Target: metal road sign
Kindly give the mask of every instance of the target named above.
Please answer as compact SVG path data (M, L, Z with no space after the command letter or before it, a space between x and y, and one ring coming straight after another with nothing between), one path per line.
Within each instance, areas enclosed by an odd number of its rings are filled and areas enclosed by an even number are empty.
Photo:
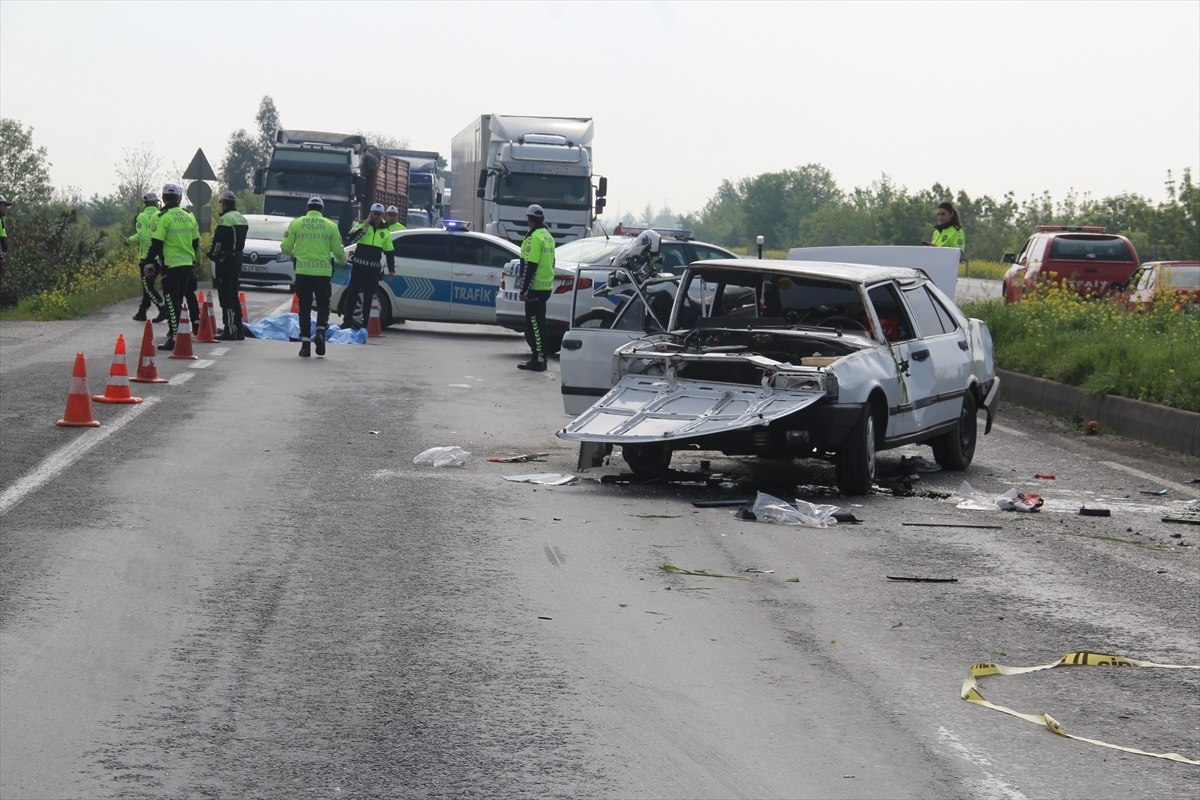
M202 149L198 149L195 155L187 168L181 176L183 180L217 181L217 177L213 171Z

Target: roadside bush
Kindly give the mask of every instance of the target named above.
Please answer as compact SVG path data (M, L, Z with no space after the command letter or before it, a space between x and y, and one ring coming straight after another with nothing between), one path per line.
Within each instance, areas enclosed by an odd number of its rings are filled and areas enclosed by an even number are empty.
M17 209L4 220L11 245L6 266L0 280L0 307L13 306L23 300L55 288L63 277L84 266L97 264L103 255L105 235L93 232L80 218L76 210L50 206Z
M11 319L63 320L84 316L96 309L139 294L141 290L140 272L136 252L126 249L110 253L98 260L85 262L74 270L61 273L54 287L22 300L14 309L6 310L1 317Z
M1095 394L1113 394L1200 413L1200 309L1177 306L1172 297L1164 297L1148 310L1128 310L1116 298L1086 298L1064 288L1042 285L1026 293L1021 303L1011 304L995 301L961 304L964 312L987 322L993 337L997 367L1076 386Z
M1011 265L999 262L971 259L969 265L963 262L959 267L959 276L976 279L1001 280L1008 269Z

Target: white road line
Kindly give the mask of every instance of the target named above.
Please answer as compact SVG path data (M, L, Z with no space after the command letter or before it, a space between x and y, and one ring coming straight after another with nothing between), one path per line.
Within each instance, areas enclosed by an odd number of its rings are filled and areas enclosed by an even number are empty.
M213 349L208 355L215 356L221 356L227 353L231 349L228 347L221 347Z
M1130 474L1148 481L1154 488L1170 488L1192 496L1198 493L1198 488L1169 481L1162 478L1124 465L1116 462L1103 461L1099 464Z
M182 373L172 377L169 381L169 385L177 386L187 382L193 378L195 373Z
M1008 434L1020 437L1028 437L1027 433L998 424L993 422L992 428L999 430Z
M0 494L0 515L5 514L30 494L40 488L73 464L86 453L160 401L160 397L148 397L140 404L132 406L113 421L99 428L87 429L74 441L64 446L44 460L31 472Z
M213 365L216 361L209 359L201 359L190 364L190 369L204 369Z

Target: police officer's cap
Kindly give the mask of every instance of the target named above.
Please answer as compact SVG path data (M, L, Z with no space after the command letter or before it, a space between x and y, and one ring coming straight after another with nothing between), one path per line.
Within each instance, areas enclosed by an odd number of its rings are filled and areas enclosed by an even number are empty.
M315 206L320 208L324 208L324 203L322 198L318 196L314 196L309 199L307 205L310 206Z
M157 203L159 199L157 193L150 191L143 194L143 201L146 203Z
M384 206L380 203L375 203L370 206L370 213L384 213Z
M399 209L395 206L388 206L385 211L385 214L399 214Z
M0 195L0 205L10 206L11 204L6 199L4 196Z
M528 207L526 217L534 217L540 219L544 219L544 211L541 206L537 204L533 204Z
M172 183L169 183L164 185L162 192L164 197L170 196L179 197L183 196L183 189L177 185Z
M236 202L236 195L231 191L225 191L220 197L221 202Z

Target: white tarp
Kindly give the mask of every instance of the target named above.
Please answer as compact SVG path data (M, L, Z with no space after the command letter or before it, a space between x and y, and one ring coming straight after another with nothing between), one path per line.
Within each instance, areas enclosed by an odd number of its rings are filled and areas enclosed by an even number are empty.
M938 288L950 299L956 298L956 285L961 251L956 248L921 246L832 246L828 247L794 248L789 250L787 259L791 261L809 261L923 269L928 274Z

